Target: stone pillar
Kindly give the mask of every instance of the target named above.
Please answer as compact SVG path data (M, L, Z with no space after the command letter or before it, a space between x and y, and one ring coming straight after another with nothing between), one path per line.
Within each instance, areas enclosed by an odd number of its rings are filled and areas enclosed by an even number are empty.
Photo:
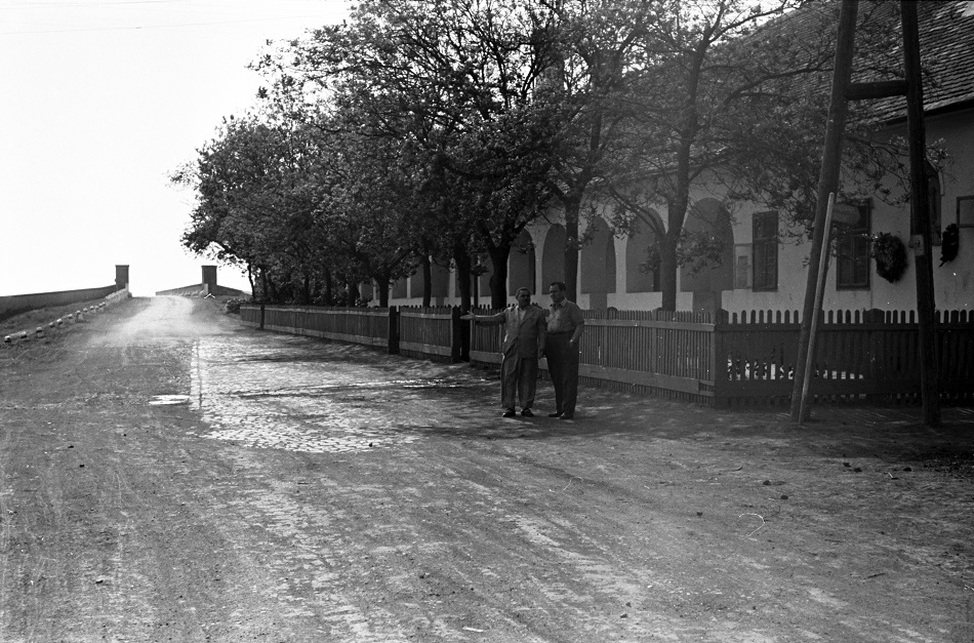
M129 284L129 265L116 265L116 270L115 285L116 291L127 289Z

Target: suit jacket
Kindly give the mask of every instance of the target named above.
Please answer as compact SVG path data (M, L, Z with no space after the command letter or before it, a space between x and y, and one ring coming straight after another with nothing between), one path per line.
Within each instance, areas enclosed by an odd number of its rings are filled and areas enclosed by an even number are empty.
M547 329L547 323L545 311L532 302L522 313L520 325L517 320L517 305L512 306L494 316L499 321L503 321L505 328L505 337L503 341L502 351L506 357L516 355L522 358L539 358L540 351L544 347Z

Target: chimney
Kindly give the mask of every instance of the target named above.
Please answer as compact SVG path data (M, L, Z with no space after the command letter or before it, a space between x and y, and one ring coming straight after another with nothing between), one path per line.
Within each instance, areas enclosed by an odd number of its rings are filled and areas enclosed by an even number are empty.
M204 265L202 268L202 279L204 290L208 294L212 293L216 290L217 282L217 266L213 265Z
M129 265L116 265L115 287L116 291L127 289L129 284Z

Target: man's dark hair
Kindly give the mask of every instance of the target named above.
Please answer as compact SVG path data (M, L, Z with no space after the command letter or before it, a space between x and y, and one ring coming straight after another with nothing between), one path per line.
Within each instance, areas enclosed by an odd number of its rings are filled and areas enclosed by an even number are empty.
M562 291L566 291L567 289L565 282L559 281L552 281L550 285L551 286L553 286Z

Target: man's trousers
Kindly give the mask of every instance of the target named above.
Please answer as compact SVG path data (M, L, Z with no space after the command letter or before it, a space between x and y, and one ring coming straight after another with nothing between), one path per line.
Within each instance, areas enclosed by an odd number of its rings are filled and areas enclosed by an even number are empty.
M573 416L576 407L579 371L579 348L568 343L573 333L549 333L546 339L546 347L545 351L550 375L555 392L556 412Z
M501 382L502 404L504 409L514 409L517 401L522 409L529 408L533 405L535 398L539 368L537 358L519 357L515 348L509 355L505 355L501 367Z

